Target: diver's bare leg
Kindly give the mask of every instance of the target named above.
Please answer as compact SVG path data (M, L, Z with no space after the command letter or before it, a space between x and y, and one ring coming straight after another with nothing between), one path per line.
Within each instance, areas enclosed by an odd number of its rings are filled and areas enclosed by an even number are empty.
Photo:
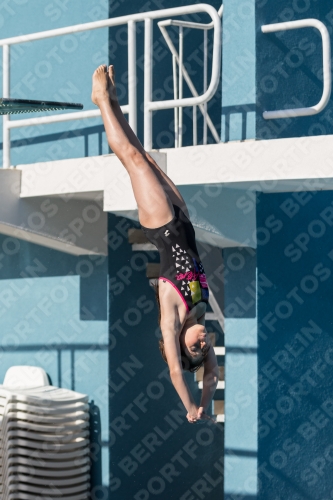
M93 74L93 85L91 99L100 109L108 141L110 147L120 160L128 172L130 177L135 198L138 206L140 223L144 226L149 227L158 227L164 225L172 219L173 215L173 211L172 204L170 200L151 165L143 153L142 149L137 147L136 143L130 140L120 124L117 116L112 108L109 96L109 81L107 73L107 69L105 65L100 65Z
M154 172L168 195L172 203L181 207L187 216L189 217L185 201L178 189L173 182L159 166L156 162L144 149L142 145L125 118L118 102L115 81L115 73L113 65L110 65L108 69L109 79L109 92L112 108L119 122L132 145L136 147L145 157L154 170Z

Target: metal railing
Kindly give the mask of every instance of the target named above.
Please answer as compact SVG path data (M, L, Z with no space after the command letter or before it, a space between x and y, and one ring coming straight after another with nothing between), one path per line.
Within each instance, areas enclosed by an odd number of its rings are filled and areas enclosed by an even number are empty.
M173 72L174 99L182 99L183 95L183 80L184 78L193 96L198 97L199 95L183 63L183 28L189 28L203 30L204 35L203 52L204 57L203 66L203 91L206 92L207 88L208 60L208 31L214 27L213 22L207 24L177 20L167 20L157 23L167 44L172 54ZM203 145L207 144L207 126L208 126L216 142L220 142L220 137L207 111L207 100L204 104L200 104L199 108L203 116ZM183 123L183 118L182 107L174 107L174 114L175 147L182 147ZM179 51L178 53L166 29L166 26L179 26ZM193 105L193 145L197 145L197 105ZM223 6L222 4L218 13L221 18L223 14ZM177 81L177 63L179 68L178 73L178 84Z
M127 23L128 29L128 104L122 107L123 112L129 114L129 123L133 130L137 132L136 57L136 22L143 21L145 26L144 37L144 146L147 151L152 150L152 111L174 108L181 108L185 106L201 106L212 98L218 87L220 76L221 52L221 20L215 8L206 4L198 4L189 6L166 9L157 11L147 12L83 24L0 40L0 44L3 48L3 97L10 97L10 45L20 44L48 38L102 28L119 26ZM152 87L153 65L152 59L153 35L153 20L158 19L193 14L196 13L208 13L212 20L211 24L214 28L211 81L208 87L206 82L204 93L198 96L196 92L191 98L175 98L171 100L159 101L152 101ZM99 109L80 112L45 116L37 118L10 120L10 115L3 115L3 168L10 168L10 130L14 128L90 118L100 116ZM185 78L184 65L180 64L181 72Z
M322 22L317 19L313 19L309 18L309 19L264 25L261 28L263 33L270 33L279 31L299 29L311 27L316 28L320 33L322 40L323 64L323 91L321 99L316 105L308 107L289 109L270 111L265 111L263 114L264 119L273 119L293 117L309 116L320 113L325 108L329 101L331 93L331 60L330 37L328 29Z

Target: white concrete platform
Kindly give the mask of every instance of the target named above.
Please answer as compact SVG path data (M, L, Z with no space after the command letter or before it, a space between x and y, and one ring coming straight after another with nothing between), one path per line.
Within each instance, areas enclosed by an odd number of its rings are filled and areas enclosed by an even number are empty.
M106 238L107 230L107 216L100 201L92 199L84 200L49 196L47 195L28 198L20 198L20 191L21 171L17 169L0 169L0 233L74 255L107 255L108 250Z
M234 142L160 150L152 153L158 163L179 188L188 206L198 240L221 247L256 246L255 191L276 192L333 189L333 138L329 136L317 136L275 140ZM95 203L102 207L105 217L100 229L106 230L106 211L137 220L137 208L128 174L114 154L95 157L73 159L17 166L10 171L17 173L17 183L21 173L19 198L27 204L45 197L60 199L69 208L69 200L75 213L75 203ZM67 243L70 252L94 252L92 242L88 243L88 230L84 245ZM53 228L49 236L50 241L55 237L56 243L63 247L58 228ZM10 233L10 222L0 219L0 231ZM97 254L107 252L106 243L104 247L96 249ZM66 220L59 217L63 228Z
M167 163L168 173L177 185L194 184L213 184L220 183L229 187L244 189L256 188L257 191L271 192L296 190L300 187L304 190L313 189L333 189L333 136L314 136L305 137L259 141L251 140L241 142L237 141L203 146L195 146L177 149L161 150L167 152ZM315 180L322 185L316 188Z
M296 138L261 141L252 140L241 142L237 141L203 146L193 146L174 149L168 149L152 152L162 169L166 169L168 174L177 186L192 185L221 184L229 188L254 189L265 192L316 189L333 189L333 136L313 136ZM113 154L104 156L64 160L15 166L22 171L21 197L30 197L68 193L77 195L91 192L104 191L104 211L132 210L136 208L129 177L118 159Z

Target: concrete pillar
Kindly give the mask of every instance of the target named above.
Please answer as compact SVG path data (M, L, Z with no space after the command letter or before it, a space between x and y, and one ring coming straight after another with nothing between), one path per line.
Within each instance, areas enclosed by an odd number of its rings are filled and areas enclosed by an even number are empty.
M224 7L223 16L222 63L222 122L221 141L253 139L255 136L255 69L256 65L255 36L255 0L250 0L242 3L238 0L227 0L223 2Z

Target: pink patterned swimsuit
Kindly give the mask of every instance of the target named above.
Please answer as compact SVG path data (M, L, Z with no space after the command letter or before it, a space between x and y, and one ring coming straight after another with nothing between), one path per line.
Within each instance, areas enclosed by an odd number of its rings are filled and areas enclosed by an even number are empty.
M161 227L152 229L141 226L148 240L156 246L160 254L160 280L167 281L175 288L181 297L185 305L188 312L199 302L208 302L209 296L208 286L204 269L199 257L195 239L195 232L191 222L186 216L179 206L173 205L175 214L171 221Z

